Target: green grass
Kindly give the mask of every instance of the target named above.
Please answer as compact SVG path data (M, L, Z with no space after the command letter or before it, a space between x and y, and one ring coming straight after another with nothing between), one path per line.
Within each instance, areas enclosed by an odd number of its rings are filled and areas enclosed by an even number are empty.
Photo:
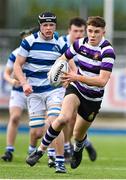
M0 179L126 179L126 136L92 136L90 138L94 145L97 150L98 156L97 161L93 162L90 161L88 157L86 150L83 155L83 160L81 164L76 170L72 170L69 165L66 165L67 169L67 174L55 174L55 170L53 169L48 168L47 163L47 157L46 153L37 165L33 167L29 167L25 162L25 159L27 155L28 139L28 134L18 134L15 146L16 148L15 152L14 153L14 157L13 162L4 162L0 159ZM0 155L2 155L4 151L5 147L5 134L0 134Z

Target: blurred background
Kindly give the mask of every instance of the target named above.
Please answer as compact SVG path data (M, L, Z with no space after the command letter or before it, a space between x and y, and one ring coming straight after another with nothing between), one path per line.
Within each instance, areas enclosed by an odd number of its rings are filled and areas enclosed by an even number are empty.
M59 32L59 35L66 34L69 20L74 17L79 16L85 19L89 16L99 15L104 17L106 21L107 25L106 29L107 29L106 37L110 40L115 50L116 54L116 60L112 76L106 88L105 95L101 110L99 115L97 119L94 123L92 127L105 128L112 128L126 130L126 121L125 117L126 111L126 1L124 0L61 0L0 0L0 126L2 132L4 123L6 127L8 116L8 106L9 96L11 88L9 84L5 82L3 78L3 74L5 65L10 52L20 45L20 41L19 34L22 30L30 28L38 25L37 20L39 14L44 11L49 11L53 12L57 15L58 21L57 31ZM28 123L27 113L26 112L22 118L22 123Z

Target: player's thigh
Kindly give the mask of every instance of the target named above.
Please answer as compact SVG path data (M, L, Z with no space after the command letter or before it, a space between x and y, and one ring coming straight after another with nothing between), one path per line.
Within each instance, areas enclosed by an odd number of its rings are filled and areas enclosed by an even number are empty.
M33 128L37 128L42 127L45 125L45 117L46 111L45 98L44 94L38 94L32 93L29 97L28 95L27 101L29 116L30 121L29 122L29 126Z
M45 133L47 129L46 126L36 127L33 128L31 125L30 131L30 135L31 139L34 138L32 139L37 138L41 138L43 134L44 136L44 132Z
M9 109L13 108L14 107L19 107L21 109L25 109L26 107L26 103L27 105L26 101L26 97L23 92L16 91L12 90L11 93L9 103Z
M59 114L63 115L69 119L67 120L71 120L76 117L78 108L80 104L80 101L78 97L74 94L69 94L65 96L63 101L62 106L61 113Z
M20 119L21 115L22 115L23 109L19 107L15 106L11 106L13 107L10 107L9 111L10 113L10 117L16 119Z
M48 118L53 120L54 119L60 114L61 108L62 103L65 91L65 89L63 88L58 88L50 92L47 92L46 94L47 96L46 97L47 101L46 99L47 110L47 114Z

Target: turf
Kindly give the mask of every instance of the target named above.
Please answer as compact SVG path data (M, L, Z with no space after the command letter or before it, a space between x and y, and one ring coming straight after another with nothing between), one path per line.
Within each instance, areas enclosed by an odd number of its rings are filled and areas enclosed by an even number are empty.
M27 155L28 139L28 134L18 134L15 146L16 148L15 152L14 153L14 157L13 162L4 162L0 159L0 179L126 179L126 136L107 136L109 135L103 136L90 136L90 138L94 145L97 150L98 156L97 160L95 162L91 162L89 159L86 151L84 151L83 158L83 160L81 164L76 170L72 170L68 164L66 165L67 169L67 174L57 174L55 173L55 169L51 168L48 168L47 163L47 157L46 153L37 165L33 167L29 167L25 162L25 159ZM5 134L0 134L0 155L2 155L4 151L5 145Z

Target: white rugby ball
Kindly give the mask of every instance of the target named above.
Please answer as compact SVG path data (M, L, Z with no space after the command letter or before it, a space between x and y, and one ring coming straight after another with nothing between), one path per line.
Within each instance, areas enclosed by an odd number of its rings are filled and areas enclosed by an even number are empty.
M55 87L61 86L61 77L63 73L64 72L68 72L68 65L67 61L60 59L61 60L58 59L51 68L48 74L48 79L51 85Z

